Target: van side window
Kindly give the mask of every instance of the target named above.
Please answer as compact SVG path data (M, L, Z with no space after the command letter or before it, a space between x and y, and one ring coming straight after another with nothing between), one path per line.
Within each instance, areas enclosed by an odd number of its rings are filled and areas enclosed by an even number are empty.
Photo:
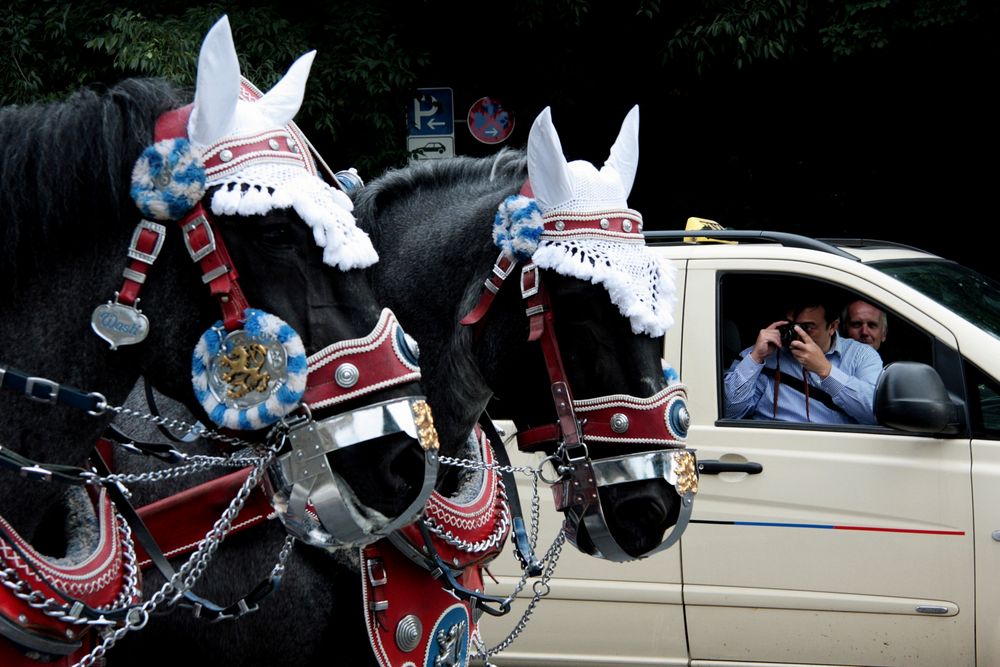
M973 437L984 439L1000 439L1000 386L981 370L967 362L965 366L969 400L969 406L973 433Z
M743 272L727 272L719 278L720 309L717 341L718 367L721 374L719 404L721 417L734 418L743 413L743 418L774 419L774 411L754 396L750 400L757 400L757 408L749 413L742 412L741 404L726 396L735 396L739 401L747 390L732 380L727 395L726 372L739 362L743 353L754 344L760 331L776 321L785 320L790 304L804 301L799 295L825 294L825 303L836 305L836 311L829 314L827 323L842 319L847 305L859 299L884 312L887 322L885 339L875 348L883 367L894 361L906 360L933 364L933 340L931 336L896 313L889 310L875 298L821 280L788 274ZM838 404L814 381L805 397L806 407L799 416L793 406L788 415L777 415L779 421L824 423L813 412L826 413L822 408L811 410L817 400L838 414L827 415L826 423L850 426L869 423L846 413L848 409L858 410L858 406ZM791 377L775 368L769 387L777 386L783 391L788 387L805 386L800 378ZM846 339L843 327L836 334ZM768 362L761 373L766 375ZM841 412L848 417L837 417ZM1000 418L1000 404L997 408Z

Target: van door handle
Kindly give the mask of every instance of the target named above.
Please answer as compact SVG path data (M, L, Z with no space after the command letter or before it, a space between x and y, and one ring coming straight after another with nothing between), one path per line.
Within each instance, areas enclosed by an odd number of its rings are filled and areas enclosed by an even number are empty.
M699 474L703 474L714 475L727 472L740 472L750 474L758 474L762 472L763 468L761 464L756 462L725 462L717 460L700 460L698 463Z

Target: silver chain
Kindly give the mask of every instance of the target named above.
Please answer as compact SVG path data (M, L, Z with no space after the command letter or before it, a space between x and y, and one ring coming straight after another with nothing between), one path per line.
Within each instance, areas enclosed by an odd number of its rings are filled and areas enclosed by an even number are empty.
M170 606L178 602L185 592L191 589L204 572L208 564L231 527L233 521L242 509L251 492L261 480L267 467L284 445L287 435L283 430L272 444L267 446L264 456L260 457L234 498L212 528L199 543L197 549L171 578L145 602L132 608L127 615L123 625L108 633L101 643L72 667L89 667L102 660L108 651L129 632L143 629L156 608L165 602ZM285 567L281 557L287 558L291 545L287 538L275 567L280 571Z
M89 618L79 615L83 610L79 603L69 604L62 604L38 591L31 588L30 584L19 577L15 569L8 567L0 570L0 584L10 590L13 595L29 606L54 619L66 624L79 626L84 625L106 627L115 623L102 616L95 618ZM141 597L135 551L130 526L121 516L116 516L122 534L124 585L114 601L108 607L96 609L100 612L111 614L123 611L132 605L132 600Z
M475 657L483 661L483 667L496 667L489 658L507 649L516 640L526 627L539 601L551 592L549 582L553 576L566 538L565 532L560 530L546 553L540 561L544 564L542 577L532 584L533 594L525 610L513 629L501 642L488 649L479 637L472 637L475 644ZM489 464L469 459L461 459L450 457L440 457L441 463L459 467L527 474L531 476L532 492L530 505L529 540L532 551L537 547L540 518L540 502L538 488L538 480L542 476L541 469L549 459L541 462L538 467ZM524 568L518 582L510 594L504 599L508 606L525 587L529 576ZM505 446L516 436L511 436L500 446ZM433 530L433 526L427 525Z
M102 401L96 408L100 412L109 411L119 415L145 420L165 427L183 435L191 435L223 442L230 445L241 447L251 447L252 443L233 436L228 436L207 428L200 424L191 424L180 419L170 417L156 416L148 413L144 413L124 406L113 406Z

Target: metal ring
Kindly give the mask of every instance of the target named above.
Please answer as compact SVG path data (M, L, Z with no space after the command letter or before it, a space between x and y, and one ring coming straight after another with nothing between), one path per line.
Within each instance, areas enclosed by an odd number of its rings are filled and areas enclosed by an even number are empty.
M561 481L562 476L558 476L552 480L547 479L543 472L543 468L546 463L551 462L554 469L558 472L558 464L562 463L561 459L553 455L549 455L539 463L535 470L535 473L540 480L550 486Z
M88 394L88 398L96 399L95 408L87 411L87 414L94 416L99 416L104 414L108 408L108 404L105 396L98 392L92 392Z

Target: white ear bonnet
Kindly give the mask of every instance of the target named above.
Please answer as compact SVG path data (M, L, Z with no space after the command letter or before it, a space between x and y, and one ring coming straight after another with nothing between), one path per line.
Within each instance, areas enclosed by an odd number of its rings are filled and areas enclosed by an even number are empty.
M531 259L539 267L604 286L613 302L630 321L633 332L660 337L672 326L675 301L675 267L654 256L644 242L641 214L627 207L627 198L633 185L638 159L638 105L627 114L607 161L600 171L587 161L566 162L558 136L552 123L550 108L544 109L534 122L528 138L528 163L529 179L544 225Z
M311 227L317 244L324 249L324 262L345 271L374 265L378 256L367 235L357 227L353 214L353 204L348 196L319 177L307 140L292 120L303 100L305 87L315 50L301 56L275 86L264 95L242 76L227 16L223 16L206 35L199 57L196 94L187 133L194 148L201 151L206 167L206 187L221 186L212 197L211 210L218 215L243 215L264 214L275 208L292 208Z

